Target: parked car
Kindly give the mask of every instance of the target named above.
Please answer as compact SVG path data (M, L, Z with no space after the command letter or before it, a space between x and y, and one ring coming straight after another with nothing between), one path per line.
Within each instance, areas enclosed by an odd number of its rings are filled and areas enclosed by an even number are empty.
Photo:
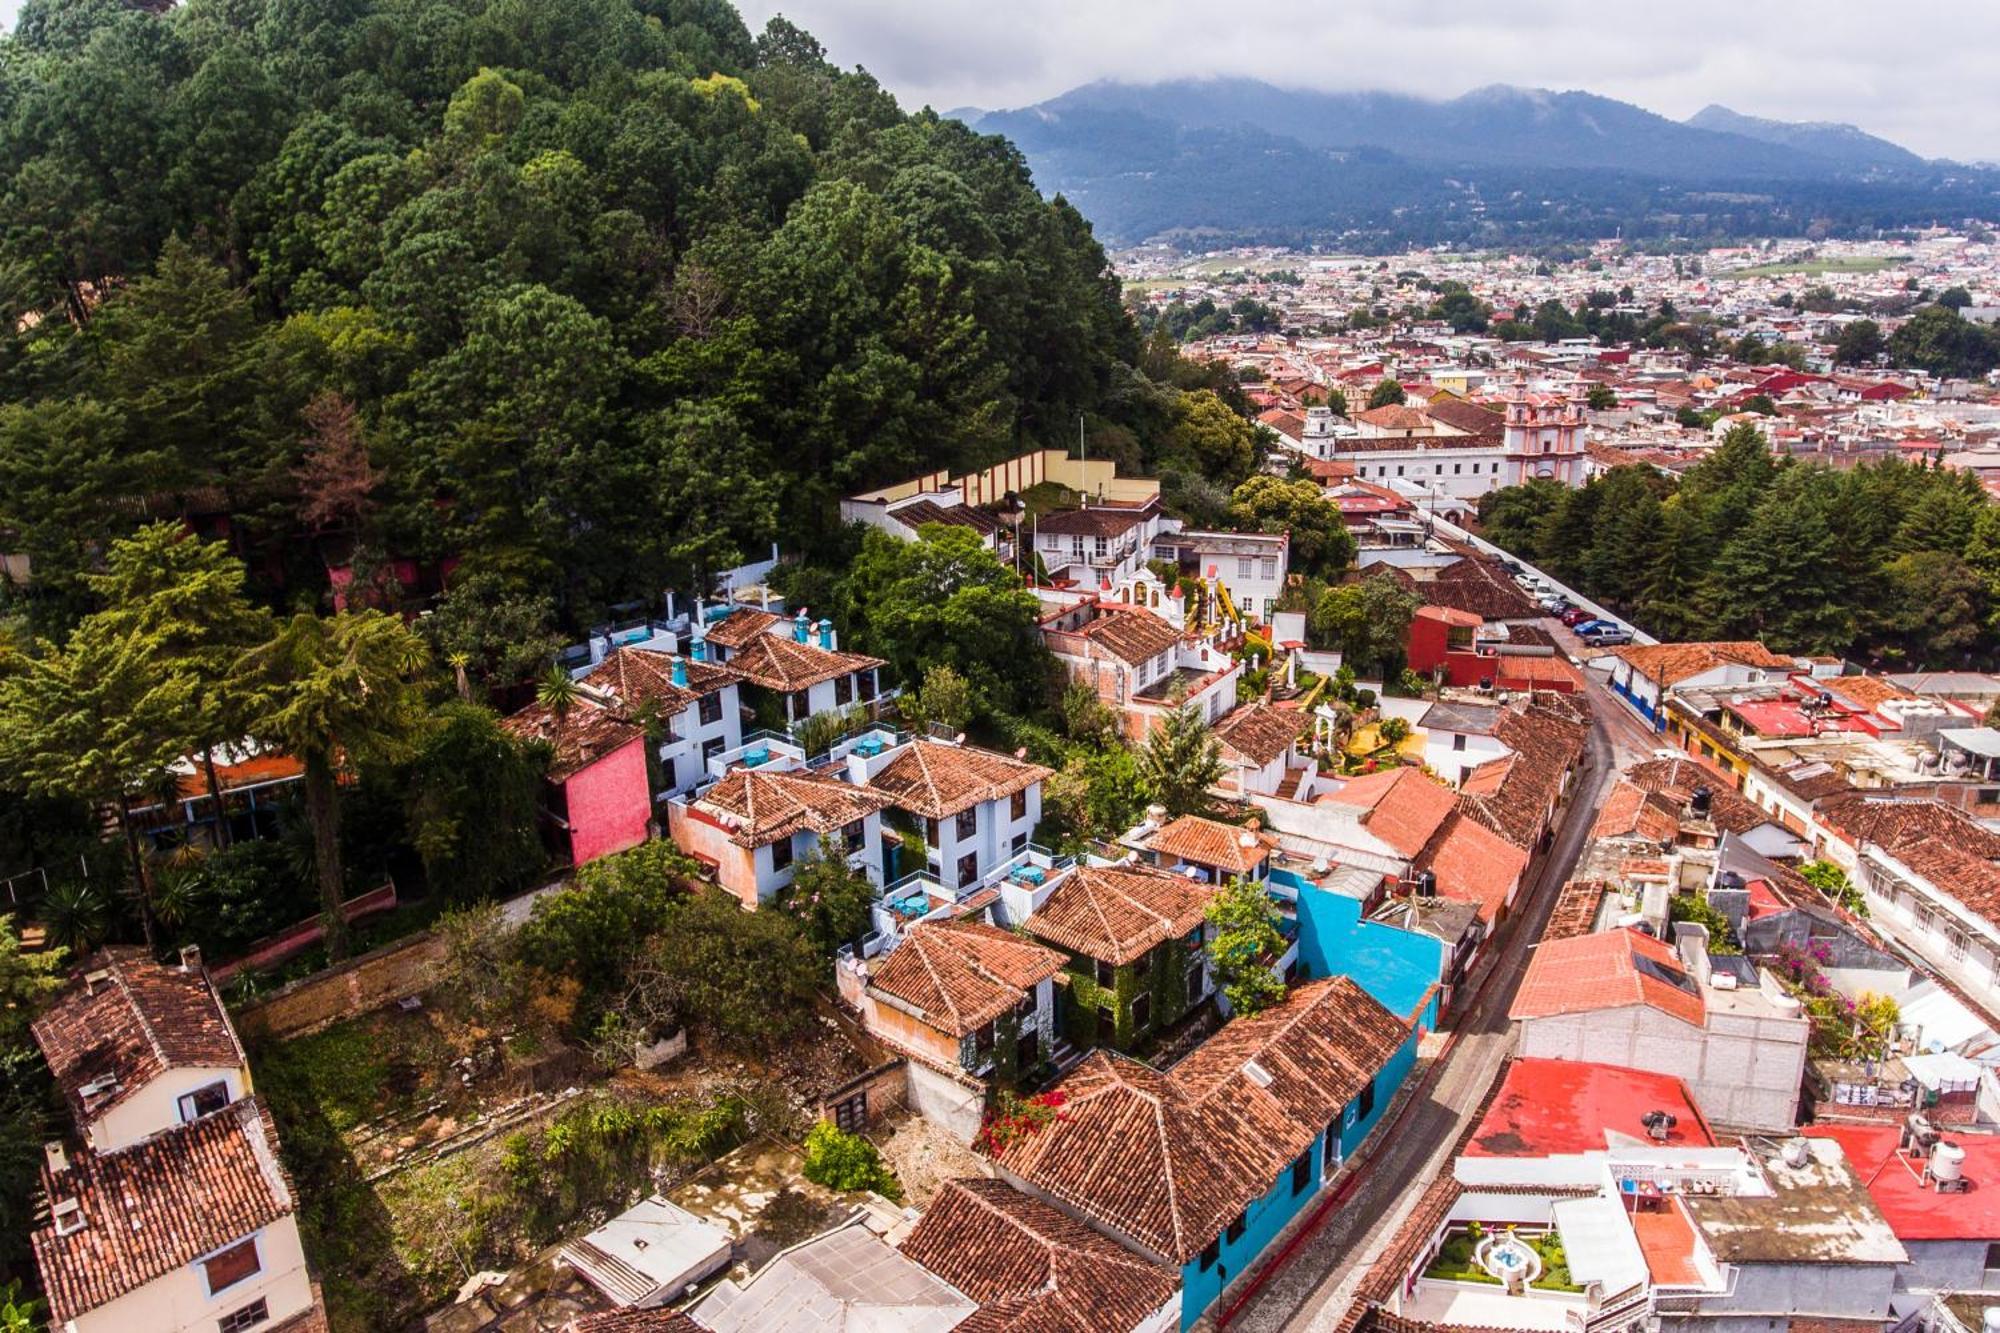
M1567 626L1576 627L1590 621L1594 618L1593 613L1583 608L1573 606L1561 613L1561 623Z
M1633 637L1630 631L1618 626L1607 626L1581 636L1586 643L1594 647L1604 647L1617 646L1631 643Z
M1560 615L1570 609L1572 605L1567 598L1559 594L1551 594L1540 599L1538 604L1542 610L1551 615Z
M1571 626L1579 637L1586 637L1598 631L1619 628L1612 621L1594 618L1587 618Z

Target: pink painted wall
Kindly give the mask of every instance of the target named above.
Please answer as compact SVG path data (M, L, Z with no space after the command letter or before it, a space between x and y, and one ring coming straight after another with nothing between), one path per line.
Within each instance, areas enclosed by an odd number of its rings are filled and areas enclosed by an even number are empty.
M563 784L571 837L572 861L578 864L637 845L648 837L651 801L642 737L634 739L574 774Z

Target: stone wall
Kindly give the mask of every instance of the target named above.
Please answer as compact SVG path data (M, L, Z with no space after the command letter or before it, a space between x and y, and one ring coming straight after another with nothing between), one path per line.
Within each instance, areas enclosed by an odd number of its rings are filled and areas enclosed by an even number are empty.
M435 932L425 932L392 943L285 986L236 1012L236 1027L246 1035L286 1038L304 1035L427 989L436 981L437 968L444 955L444 942Z

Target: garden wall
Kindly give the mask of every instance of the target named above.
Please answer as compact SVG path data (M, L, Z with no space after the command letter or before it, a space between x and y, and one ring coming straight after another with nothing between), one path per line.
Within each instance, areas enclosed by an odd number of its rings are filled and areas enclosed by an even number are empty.
M247 1035L287 1038L307 1034L428 988L435 982L437 967L444 955L444 942L436 933L427 931L392 943L285 986L235 1013L237 1028Z

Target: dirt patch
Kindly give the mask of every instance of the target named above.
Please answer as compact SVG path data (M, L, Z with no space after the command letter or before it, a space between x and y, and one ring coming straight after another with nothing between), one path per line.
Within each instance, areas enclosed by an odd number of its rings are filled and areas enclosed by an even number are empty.
M868 1137L878 1145L883 1157L905 1189L905 1204L926 1208L939 1187L950 1179L988 1174L983 1159L932 1122L913 1114L906 1114L872 1129Z

